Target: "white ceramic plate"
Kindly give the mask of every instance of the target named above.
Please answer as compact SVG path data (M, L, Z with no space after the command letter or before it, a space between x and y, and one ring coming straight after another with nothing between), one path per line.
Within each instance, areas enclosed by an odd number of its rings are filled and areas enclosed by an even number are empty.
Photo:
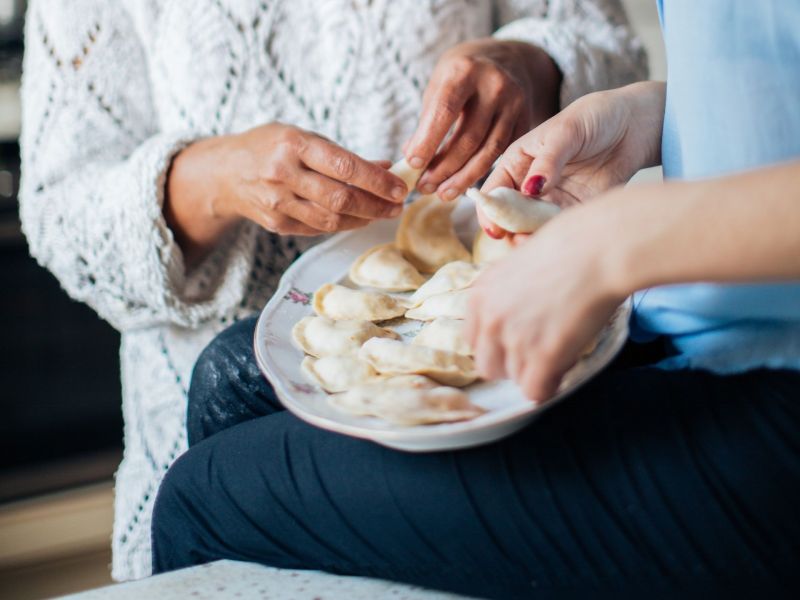
M351 416L328 405L326 393L305 379L300 369L303 353L292 344L290 332L295 323L305 316L312 314L311 299L314 290L328 282L346 282L349 266L364 250L393 239L397 224L395 220L376 222L362 230L338 234L308 251L286 271L275 294L263 310L256 326L254 345L257 362L286 408L305 421L328 430L374 441L387 446L408 451L435 451L476 446L502 438L525 426L543 411L568 395L603 369L621 349L628 335L628 321L631 309L630 299L621 305L604 331L595 350L579 361L566 375L556 397L542 406L537 406L526 399L516 385L509 381L475 384L468 388L471 400L488 411L471 421L410 427L393 425L376 418ZM454 213L456 228L469 249L477 226L471 202L464 198ZM410 321L392 327L405 337L413 337L422 323Z

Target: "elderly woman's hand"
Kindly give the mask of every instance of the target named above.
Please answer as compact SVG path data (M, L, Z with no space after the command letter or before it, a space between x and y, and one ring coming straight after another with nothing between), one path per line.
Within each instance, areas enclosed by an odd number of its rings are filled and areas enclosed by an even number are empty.
M617 205L611 197L609 202L601 201L565 211L548 223L505 258L482 273L472 288L467 325L467 338L476 352L476 363L481 374L487 379L510 378L516 381L527 397L538 402L546 401L555 393L562 377L601 330L615 309L630 292L615 253L608 250L619 233L616 229Z
M497 187L512 187L532 196L540 196L562 206L583 202L617 185L625 184L639 169L660 163L660 143L663 120L665 85L659 82L643 82L615 90L595 93L584 96L550 119L509 146L483 186L483 191L487 192ZM493 237L503 237L506 232L488 220L479 209L478 218L483 228Z
M453 200L486 173L494 162L512 141L558 110L561 73L545 51L535 46L521 42L482 39L459 44L443 55L433 72L423 98L423 108L417 130L403 149L410 165L415 168L428 167L416 187L423 193L437 192L444 200ZM454 125L451 137L439 148Z
M278 234L312 235L361 227L374 219L395 217L400 213L407 190L404 182L381 165L363 159L319 135L286 124L270 123L242 133L205 139L191 145L174 158L167 184L166 218L190 262L208 251L230 225L244 217Z

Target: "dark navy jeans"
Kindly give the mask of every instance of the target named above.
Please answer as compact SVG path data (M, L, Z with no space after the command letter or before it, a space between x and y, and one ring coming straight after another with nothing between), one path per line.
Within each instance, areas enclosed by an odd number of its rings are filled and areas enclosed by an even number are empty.
M760 371L725 377L699 371L670 372L650 367L628 367L619 363L517 434L495 443L468 450L421 454L406 453L312 427L284 411L252 359L253 319L227 329L205 350L196 366L191 387L188 423L191 448L170 468L157 497L153 528L154 571L160 572L219 559L248 560L279 567L314 569L397 580L486 598L623 598L691 596L720 597L797 597L800 550L800 372Z

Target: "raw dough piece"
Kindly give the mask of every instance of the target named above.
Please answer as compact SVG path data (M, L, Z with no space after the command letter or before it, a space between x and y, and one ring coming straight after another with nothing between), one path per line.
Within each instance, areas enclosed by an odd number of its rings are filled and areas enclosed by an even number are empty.
M466 356L472 356L474 352L464 337L465 321L456 319L441 318L437 318L422 328L412 342L414 344L436 349L443 350Z
M474 382L478 378L473 359L454 353L416 345L407 345L400 341L387 339L373 338L364 343L359 352L359 357L367 361L381 374L401 374L414 373L424 375L447 385L462 387Z
M351 266L349 272L349 279L357 285L377 288L388 291L402 291L417 290L426 280L409 261L405 259L400 251L391 243L373 247L361 255Z
M296 345L306 353L316 357L329 356L355 355L364 342L373 337L383 337L399 339L399 335L390 330L379 327L370 321L360 320L352 320L334 321L325 317L315 316L307 316L300 321L292 328L292 337Z
M352 414L378 417L394 424L407 426L452 422L472 419L484 413L483 409L471 403L467 394L460 390L450 387L436 387L432 389L417 389L398 386L386 386L379 383L358 386L346 392L332 396L329 400L334 407Z
M443 202L432 194L420 197L406 207L397 230L395 243L406 258L422 273L433 273L447 263L458 260L471 261L471 256L456 235L451 218L451 214L457 202Z
M465 193L475 201L489 220L507 231L515 233L533 233L547 221L559 213L561 209L555 204L532 198L521 193L511 188L499 187L486 194L473 187Z
M408 163L405 158L404 158L399 161L390 167L389 172L397 176L404 181L408 189L409 196L414 189L424 169L413 169Z
M313 302L313 309L318 315L327 317L334 320L357 320L380 321L391 319L403 315L406 308L402 301L386 294L356 290L334 284L325 284L314 293Z
M379 378L378 373L366 362L353 355L346 356L328 356L320 358L306 356L301 363L301 370L308 380L320 386L327 392L331 393L342 392L369 381Z
M479 229L473 241L472 254L474 264L483 266L501 259L508 255L514 248L509 238L494 239L487 234L481 229Z
M469 288L455 291L448 292L432 296L428 298L418 306L407 311L404 315L408 318L424 321L431 321L437 318L462 319L466 318L468 307L468 301L470 292Z
M410 297L410 304L414 307L418 306L424 301L432 296L469 287L475 280L480 272L479 266L463 261L454 261L444 265Z

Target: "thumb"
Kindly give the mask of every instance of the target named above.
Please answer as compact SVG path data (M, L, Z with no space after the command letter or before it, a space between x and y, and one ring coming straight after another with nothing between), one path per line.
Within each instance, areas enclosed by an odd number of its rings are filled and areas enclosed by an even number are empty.
M532 196L541 196L550 192L559 184L565 165L576 157L580 150L580 140L571 127L554 123L552 127L545 127L544 134L535 148L529 151L533 158L530 164L520 189L524 194Z

